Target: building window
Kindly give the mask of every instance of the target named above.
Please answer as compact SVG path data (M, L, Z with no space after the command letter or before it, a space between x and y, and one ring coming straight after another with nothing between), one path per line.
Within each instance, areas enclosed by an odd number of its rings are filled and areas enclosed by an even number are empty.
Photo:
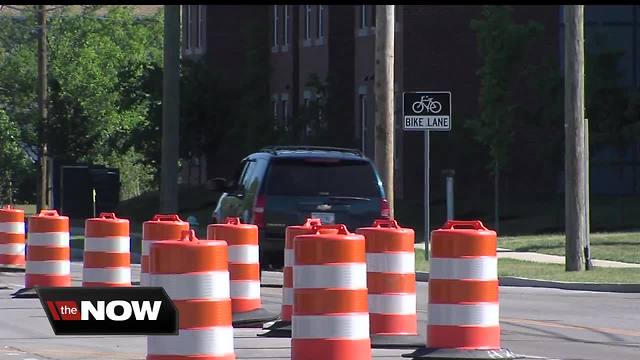
M364 154L365 148L366 140L365 136L367 120L367 94L359 94L360 112L360 129L361 145L361 149Z
M202 5L197 5L198 18L197 41L197 48L202 49L204 48L205 30L205 25L206 7Z
M323 99L321 94L316 94L317 112L317 123L320 127L324 129L326 127L323 120L323 112L324 104Z
M278 45L278 25L279 21L278 12L278 5L273 5L273 45L274 47Z
M362 29L366 28L367 23L367 19L366 15L367 13L366 9L366 5L361 5L360 8L360 17L359 15L360 20L359 24L359 28Z
M187 5L187 13L185 37L186 37L185 42L185 49L190 51L191 47L191 41L192 21L192 7L191 5Z
M285 130L289 129L288 128L288 101L286 100L282 100L282 112L283 116L282 122Z
M200 18L200 6L195 4L194 8L195 14L194 18L197 23L195 27L195 48L198 49L200 48L200 28L199 24Z
M277 100L272 100L273 116L274 122L277 122L278 116L278 111Z
M304 39L306 40L310 39L310 24L311 10L311 6L309 5L305 5L305 11L304 15L305 29Z
M317 29L317 37L319 38L323 38L324 34L323 22L324 20L324 6L322 5L318 5L318 10Z
M288 27L289 21L289 15L288 6L290 5L284 5L284 13L283 20L284 26L283 43L286 47L288 45L289 35Z
M371 18L370 23L372 27L375 27L376 23L376 5L372 5L371 8Z

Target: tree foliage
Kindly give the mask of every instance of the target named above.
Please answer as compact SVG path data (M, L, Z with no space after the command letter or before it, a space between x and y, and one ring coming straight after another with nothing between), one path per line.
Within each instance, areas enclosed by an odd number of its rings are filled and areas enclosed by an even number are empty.
M0 203L12 203L15 199L15 191L16 193L15 183L19 182L29 175L29 161L22 147L20 139L20 131L17 123L11 121L4 110L0 107Z
M82 162L120 167L122 179L121 197L125 199L152 187L148 174L153 180L155 159L149 156L155 146L153 136L158 134L157 111L160 94L149 87L150 77L156 76L162 65L163 18L161 12L151 17L137 18L132 6L110 6L103 17L97 15L98 6L85 7L81 13L73 12L66 8L48 14L48 58L50 101L49 116L50 152L55 159L66 162ZM37 144L36 134L40 123L37 108L36 85L36 24L33 12L25 12L25 18L0 17L0 86L9 89L12 95L7 101L7 114L21 129L21 141L30 147Z
M181 155L186 158L197 157L206 154L211 165L221 156L241 156L255 151L263 146L280 142L285 132L274 128L269 87L270 77L270 53L268 31L263 25L254 24L241 30L247 41L247 50L242 69L242 76L237 83L226 81L223 73L224 69L213 68L208 62L197 60L193 61L185 59L182 63L181 96Z
M591 47L585 54L585 117L589 119L590 141L595 144L615 146L622 154L626 151L629 144L635 141L640 134L637 130L640 123L640 119L634 109L638 107L637 92L631 91L622 84L623 76L620 66L624 51L612 48L605 33L601 32L594 32L590 37Z
M518 72L524 69L522 61L528 47L532 39L541 33L542 28L538 23L530 22L526 25L515 24L512 18L512 9L507 6L483 6L481 18L472 20L471 28L477 33L478 49L482 59L482 65L478 72L481 82L479 102L481 113L477 120L468 122L468 126L472 127L477 140L487 146L492 160L491 166L495 172L505 164L508 155L512 137L513 112L516 107L510 95L518 84L512 80Z

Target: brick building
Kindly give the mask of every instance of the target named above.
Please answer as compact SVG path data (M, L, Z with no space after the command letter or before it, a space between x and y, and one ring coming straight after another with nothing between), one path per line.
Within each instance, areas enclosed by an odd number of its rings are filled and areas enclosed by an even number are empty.
M359 148L370 158L374 153L374 77L375 5L282 5L260 6L207 6L185 5L183 9L185 56L203 57L214 66L223 67L230 80L238 76L242 53L247 50L237 26L251 22L268 22L271 45L271 97L274 122L286 131L290 129L290 121L312 101L322 100L315 88L309 86L309 80L314 76L322 82L332 77L335 83L332 96L343 100L338 111L333 111L331 121L335 121L348 136L347 145ZM469 27L470 20L480 15L480 6L415 6L397 5L396 9L395 66L396 110L396 172L397 196L401 198L406 188L416 192L422 192L423 137L421 133L406 133L402 131L399 119L401 115L401 95L403 91L431 89L451 90L454 97L454 110L453 131L459 127L464 115L477 113L478 83L476 72L480 64L474 34ZM516 7L516 17L541 21L552 35L546 44L550 53L557 57L558 6L533 6L529 7ZM435 174L441 167L453 167L465 158L462 154L438 155L447 144L432 140L432 167ZM323 126L323 114L319 111L316 126ZM443 139L450 134L437 134ZM434 186L438 186L438 180L435 176Z
M183 6L183 19L186 25L185 38L191 48L185 48L185 56L203 56L214 66L223 67L231 85L239 75L242 53L248 51L238 29L252 22L266 25L269 30L271 72L270 87L274 125L291 132L291 119L298 118L308 105L324 95L308 83L310 79L333 82L329 89L334 102L314 115L318 118L305 124L304 132L312 132L330 122L335 122L331 130L336 139L336 145L357 147L370 157L374 155L374 73L375 5L307 5L197 6ZM475 144L464 124L468 119L478 116L479 79L477 73L481 63L475 35L469 25L471 20L480 16L481 6L396 5L395 63L396 113L396 197L421 199L423 188L423 134L418 132L403 132L401 128L401 95L403 91L422 90L450 90L453 95L452 132L431 134L431 170L432 190L435 202L443 195L440 170L454 167L458 184L472 184L472 186L455 188L458 195L468 191L492 192L491 177L486 168L488 161L486 149ZM621 67L624 82L636 87L640 82L637 48L640 44L638 34L637 6L587 6L585 12L585 33L606 32L612 39L611 43L624 51ZM562 71L562 6L545 6L513 6L514 20L520 24L535 21L543 26L545 30L526 60L534 65L548 61ZM519 145L512 155L512 164L527 164L532 170L548 160L538 157L539 139L544 138L544 129L532 124L521 124L514 141ZM514 165L506 170L504 186L513 191L524 191L553 188L557 182L557 172L537 177ZM519 88L516 95L525 107L535 105L538 94ZM203 36L199 51L196 40ZM559 156L552 161L562 161Z

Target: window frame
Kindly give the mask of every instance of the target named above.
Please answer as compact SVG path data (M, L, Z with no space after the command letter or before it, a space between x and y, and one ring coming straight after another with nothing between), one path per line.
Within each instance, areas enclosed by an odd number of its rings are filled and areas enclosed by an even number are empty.
M309 40L311 39L310 32L311 5L305 5L304 12L304 40Z
M191 45L192 35L192 13L191 9L192 5L186 5L187 9L186 20L186 24L185 29L186 27L185 36L185 50L188 54L190 53L192 49Z
M201 52L205 49L206 33L205 19L206 19L206 5L197 5L198 9L198 20L197 29L198 27L197 36L197 44L196 49Z
M279 115L278 108L278 100L274 98L273 100L272 98L273 118L274 122L276 122L277 124L278 118L278 113Z
M273 5L273 18L272 27L273 31L272 38L272 47L277 48L279 44L278 43L278 27L279 22L278 11L278 5Z
M286 131L288 128L288 114L288 99L281 99L282 111L283 116L282 123Z
M283 5L284 12L283 17L283 46L288 46L289 42L289 19L290 17L289 12L289 8L288 10L289 5Z
M317 38L319 39L323 39L324 37L324 6L322 5L318 5L317 24L317 29L316 27L317 34Z

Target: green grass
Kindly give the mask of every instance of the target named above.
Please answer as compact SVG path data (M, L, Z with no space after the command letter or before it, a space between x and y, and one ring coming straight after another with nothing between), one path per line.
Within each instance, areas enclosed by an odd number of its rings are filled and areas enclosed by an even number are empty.
M36 212L36 205L34 204L14 204L14 208L24 210L25 217L26 216L30 216L35 214Z
M211 214L216 205L220 194L206 189L204 186L192 186L180 185L178 196L178 214L184 221L189 216L195 216L200 224L200 228L205 228L211 219ZM120 202L116 214L120 217L131 220L131 232L141 232L143 222L151 219L155 214L159 213L159 192L153 191L137 197Z
M203 239L206 238L206 228L211 219L211 214L216 204L220 194L206 189L202 186L190 186L180 185L179 190L179 208L177 213L182 220L186 221L189 216L195 216L199 224L197 228L192 227L196 232L198 237ZM138 197L127 200L120 203L115 213L120 218L128 219L130 222L131 252L141 253L141 238L143 222L150 220L155 214L159 213L158 209L159 207L158 192L149 192ZM84 237L80 234L72 235L70 246L77 249L84 249ZM84 227L85 219L71 219L71 226L76 227Z
M619 261L633 263L640 263L640 233L636 232L628 232L624 233L595 233L590 235L590 249L592 259ZM538 235L534 236L499 237L498 246L522 252L536 252L540 253L564 256L565 252L565 239L564 235Z
M500 201L500 236L508 236L560 233L564 231L564 195L537 197L503 194ZM590 203L591 231L596 232L625 232L640 230L640 195L615 196L605 195L591 195ZM481 220L488 228L494 226L492 197L488 195L465 195L461 193L456 193L455 204L455 218L461 220ZM423 228L424 224L422 198L405 194L405 199L396 199L395 208L395 217L402 226L414 228L416 232L416 238L422 241ZM430 212L431 230L439 228L446 220L446 208L441 192L433 191Z
M634 268L603 268L599 267L590 271L578 272L565 272L564 265L558 264L551 264L523 261L511 259L499 259L498 264L498 270L499 276L514 276L535 279L550 280L570 282L589 282L612 283L640 283L640 269ZM420 249L416 249L416 271L428 271L428 263L424 257L424 251Z

